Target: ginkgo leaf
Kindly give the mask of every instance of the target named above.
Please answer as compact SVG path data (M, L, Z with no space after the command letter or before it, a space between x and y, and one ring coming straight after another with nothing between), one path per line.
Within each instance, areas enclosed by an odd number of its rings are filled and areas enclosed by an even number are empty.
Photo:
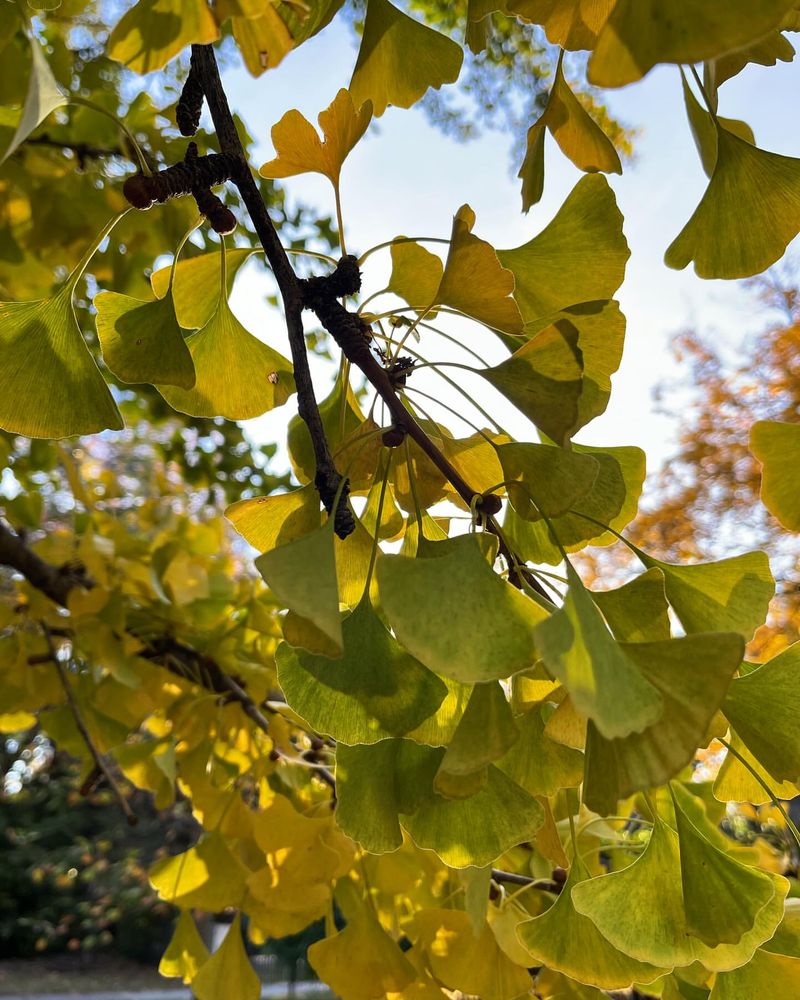
M540 516L555 517L565 513L590 490L598 476L599 464L592 456L545 445L515 442L499 445L497 449L504 475L509 498L517 513L524 518L536 521ZM521 488L515 486L516 481L521 484Z
M583 753L555 742L546 735L544 722L539 708L535 707L515 720L518 737L505 755L496 764L506 775L531 794L535 796L555 795L559 789L578 786L583 778Z
M614 813L617 801L637 791L664 784L692 759L698 746L704 745L706 731L721 705L732 678L742 659L744 644L739 634L709 633L656 642L626 643L622 648L644 678L660 693L663 703L663 714L657 722L640 733L634 733L621 739L604 740L593 724L588 725L584 801L592 809L603 815Z
M212 832L199 841L197 845L185 852L159 861L149 871L150 882L163 900L184 909L200 908L212 912L217 912L229 906L238 906L244 893L247 870L232 852L219 832Z
M389 993L400 993L416 976L415 970L398 945L385 931L368 905L364 904L355 915L349 919L344 929L309 946L307 953L309 964L336 995L357 1000L374 1000Z
M514 275L499 262L497 253L491 245L474 235L475 214L467 204L459 209L454 218L449 250L440 284L432 304L449 306L493 329L509 334L520 333L524 327L520 311L512 295L515 284Z
M739 632L747 642L751 639L756 629L765 621L769 605L774 593L775 585L766 552L756 551L714 562L691 565L676 565L663 562L632 546L644 566L658 568L663 572L667 599L679 618L687 633L718 631Z
M124 426L119 410L77 324L72 301L75 288L99 245L122 216L117 216L105 225L61 288L52 298L30 302L0 302L0 427L12 433L35 438L58 438L110 429L118 430Z
M94 304L97 311L96 322L97 332L105 362L114 375L125 383L158 383L190 389L195 385L196 378L193 360L177 322L172 296L170 292L163 298L148 302L106 290L95 296Z
M468 914L461 910L426 908L415 913L411 932L415 940L415 946L423 952L434 976L450 990L488 1000L514 1000L529 993L531 985L530 976L526 969L510 959L501 948L490 926L485 922L479 934L474 933Z
M192 982L199 968L209 957L208 951L198 931L193 917L189 911L182 911L179 916L170 942L159 963L158 970L163 977L180 977L185 984Z
M40 44L35 37L30 37L31 63L26 98L17 127L8 147L0 158L0 164L10 157L30 135L54 110L67 104L69 100L63 93L54 77Z
M312 622L335 643L339 650L344 646L339 608L339 595L334 548L333 518L329 518L321 527L263 554L256 559L255 564L277 599L286 607Z
M589 879L589 871L579 857L573 860L567 880L552 906L544 914L519 924L518 935L531 957L532 963L545 965L585 984L607 990L626 989L636 983L647 984L664 974L665 970L635 959L616 948L602 935L593 922L574 908L571 898L573 888Z
M769 511L790 531L800 531L800 425L778 421L758 421L751 427L750 444L752 453L762 465L761 499Z
M780 31L776 30L769 33L743 48L733 50L713 60L713 81L716 88L720 87L723 83L735 76L750 63L766 66L775 66L778 61L793 62L795 50L792 44Z
M334 186L338 188L341 169L345 159L365 133L372 119L372 104L365 98L358 102L358 111L354 105L353 94L344 89L340 89L330 106L319 114L318 120L323 136L322 142L313 125L298 111L290 109L272 129L271 136L277 156L260 167L261 176L269 178L284 178L308 172L318 172L329 178Z
M451 780L472 775L503 756L517 740L519 735L504 691L498 681L475 685L471 694L465 710L442 759L434 781L434 789L442 795L452 796L452 791L459 783Z
M788 882L780 876L763 873L771 882L775 893L766 905L748 903L747 913L751 928L735 944L722 944L712 949L690 933L685 908L685 895L681 864L682 841L674 830L656 815L652 834L645 850L633 864L623 870L587 880L573 887L571 899L576 910L590 919L610 944L637 960L665 967L686 966L695 961L714 969L734 968L748 961L757 947L772 936L781 919ZM695 905L704 905L713 911L714 899L702 879L691 887ZM712 919L724 926L730 915L720 908Z
M421 98L429 88L439 89L443 84L452 83L458 78L463 58L462 49L457 43L403 13L386 0L369 0L360 49L350 84L350 91L357 102L371 100L375 116L381 116L389 105L408 109Z
M524 213L540 200L543 189L543 151L542 134L545 129L549 130L564 154L583 172L622 173L622 166L612 142L573 94L563 75L563 53L562 49L547 105L539 118L528 130L526 155L518 175L523 181L522 196Z
M559 319L539 332L510 357L496 365L477 372L507 398L527 417L557 444L562 446L567 443L578 422L578 408L582 385L582 358L578 343L578 330L568 319Z
M314 486L310 484L301 488L282 493L242 500L226 507L225 516L250 545L259 550L267 551L310 533L320 525L320 508L319 495Z
M717 128L714 117L700 104L688 84L685 73L681 70L684 100L692 133L704 170L709 178L712 174L717 160ZM755 141L752 129L743 121L718 117L719 126L736 135L753 145Z
M617 0L510 0L508 7L510 12L527 21L542 26L550 43L568 50L593 49L597 38Z
M756 758L776 780L797 782L800 778L800 729L798 725L796 709L800 695L800 643L795 643L772 659L733 681L721 709Z
M284 56L325 27L342 5L342 0L317 0L312 4L304 4L302 8L288 0L219 0L214 9L219 21L225 16L230 16L234 36L248 70L255 77L280 64Z
M473 683L506 677L532 665L534 659L533 626L547 615L541 608L499 577L492 569L476 536L467 535L425 545L423 552L415 558L398 555L384 555L377 564L377 579L384 612L399 641L414 656L432 670L465 683Z
M316 731L348 744L369 743L392 736L402 736L417 728L440 707L447 691L443 682L399 646L374 612L368 599L364 598L342 623L343 655L338 662L281 644L276 655L279 682L290 707Z
M776 889L769 875L759 869L742 864L710 841L686 810L694 797L678 782L671 782L670 787L674 806L677 831L680 843L681 871L687 932L712 948L722 943L735 944L753 927L756 913L770 902ZM700 885L703 892L695 891Z
M717 976L708 1000L752 1000L756 997L766 996L781 997L792 997L800 994L800 958L768 953L765 949L759 949L748 964L729 972L722 973Z
M759 149L717 125L717 161L708 186L692 217L666 251L665 262L670 268L683 269L693 260L696 273L703 278L737 278L751 276L765 270L783 255L788 244L800 230L800 160ZM760 223L765 217L771 220L769 227Z
M141 74L160 69L190 44L210 44L219 37L219 28L211 10L204 0L139 0L136 4L124 14L109 36L107 53L110 58L124 64L130 69Z
M593 591L592 598L604 616L616 638L623 642L649 642L669 639L671 634L668 605L664 583L664 573L655 566L619 588L606 591Z
M728 737L728 742L731 749L724 758L713 784L713 796L720 801L731 802L744 802L754 805L770 803L773 795L781 799L791 799L800 793L796 784L786 781L777 781L752 754L735 729L730 729Z
M419 243L411 241L394 242L390 250L392 265L392 270L387 290L393 292L419 311L425 311L430 318L436 313L430 309L430 303L434 302L441 282L444 268L441 259L435 254L427 250Z
M696 63L742 47L778 26L794 0L729 0L723 5L710 5L700 0L618 0L597 40L588 68L589 82L602 87L618 87L639 80L657 63Z
M215 251L194 257L179 259L175 267L172 295L177 321L182 329L198 329L206 325L216 310L219 298L221 260L219 251ZM237 272L257 252L249 248L234 248L226 251L225 257L226 277L226 295L230 298ZM153 272L150 278L151 286L156 297L162 299L167 295L172 271L172 264Z
M241 914L237 913L218 949L199 970L191 984L193 994L200 1000L224 1000L229 997L238 1000L258 1000L261 994L261 982L245 950L241 929Z
M188 415L211 417L222 416L232 420L242 420L252 418L284 403L295 390L292 365L289 360L248 332L233 314L226 296L226 266L223 246L223 263L221 271L221 289L215 311L203 327L189 336L186 341L194 365L196 380L193 388L187 390L164 385L157 385L158 391L173 408Z
M527 243L514 249L496 251L500 262L513 272L516 282L514 295L526 324L578 303L611 299L622 282L629 251L622 230L623 217L617 206L614 194L603 174L582 177L547 227Z
M445 752L444 748L426 747L406 739L393 739L366 746L349 747L340 743L337 749L337 822L342 830L373 854L394 850L402 843L401 825L419 846L432 850L447 864L455 868L488 865L512 846L530 838L545 820L542 808L535 799L493 765L488 765L486 784L474 795L467 798L447 799L435 793L432 782Z
M537 648L547 668L567 689L577 710L594 721L599 731L609 739L640 733L659 719L663 710L662 698L655 687L644 677L607 629L601 615L571 564L566 563L569 586L563 607L537 626L535 637Z

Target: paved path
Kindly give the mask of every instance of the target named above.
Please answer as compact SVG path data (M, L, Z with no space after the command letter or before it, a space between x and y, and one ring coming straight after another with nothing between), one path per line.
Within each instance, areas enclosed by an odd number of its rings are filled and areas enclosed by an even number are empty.
M71 993L46 993L18 995L0 995L0 1000L78 1000L152 1000L192 1000L192 993L186 988L172 988L159 990L94 992L81 994ZM321 983L297 983L295 994L296 1000L308 1000L312 998L330 997L331 993L328 987ZM283 1000L289 996L289 985L285 983L264 985L261 995L262 1000Z

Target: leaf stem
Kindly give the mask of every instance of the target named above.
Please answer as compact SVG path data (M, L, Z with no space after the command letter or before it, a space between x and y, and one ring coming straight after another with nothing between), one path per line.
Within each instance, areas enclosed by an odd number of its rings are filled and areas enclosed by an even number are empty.
M152 171L136 138L123 121L107 109L86 98L70 94L69 103L84 106L101 114L114 121L130 142L142 174L147 177L152 176Z
M413 242L425 242L443 244L449 245L452 240L438 237L402 237L402 236L378 244L370 248L361 255L358 260L359 267L363 266L364 262L374 253L383 249L399 244Z

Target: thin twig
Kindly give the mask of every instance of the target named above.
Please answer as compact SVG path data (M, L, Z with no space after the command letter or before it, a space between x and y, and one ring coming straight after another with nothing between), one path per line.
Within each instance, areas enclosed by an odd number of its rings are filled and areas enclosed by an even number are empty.
M40 625L49 650L50 658L58 673L69 707L82 738L94 761L96 770L100 772L108 783L129 825L133 826L138 823L138 818L133 812L127 799L103 756L94 743L84 720L70 683L63 663L59 657L47 624L43 620Z

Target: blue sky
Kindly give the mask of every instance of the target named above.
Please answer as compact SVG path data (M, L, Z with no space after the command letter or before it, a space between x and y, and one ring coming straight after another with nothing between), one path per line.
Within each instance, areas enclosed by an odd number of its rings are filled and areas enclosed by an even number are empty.
M624 228L632 253L619 299L628 320L625 352L607 413L581 432L578 441L600 445L637 444L647 451L650 472L669 455L675 441L676 421L655 413L652 390L661 379L681 376L668 348L673 334L689 325L701 329L735 353L744 336L764 326L770 319L741 282L701 281L690 268L680 273L664 267L663 252L690 216L707 186L685 117L679 73L675 67L659 67L638 84L606 94L612 112L627 125L640 129L634 163L626 165L624 175L609 177L626 220ZM466 201L477 213L476 233L500 248L514 247L529 240L545 226L581 175L547 137L545 198L526 216L521 213L519 184L509 166L510 137L492 132L468 143L457 143L429 125L422 111L389 109L349 158L343 171L342 194L348 250L359 252L396 235L449 236L453 213ZM279 68L254 81L244 70L229 69L226 76L231 102L258 141L259 163L272 157L269 129L289 108L297 108L312 120L348 82L355 57L354 39L348 27L334 24L288 57ZM721 88L720 113L744 119L753 127L760 147L800 157L800 131L786 126L793 118L789 103L800 89L800 69L797 63L767 68L752 66ZM247 326L286 352L280 317L273 314L265 325L263 299L265 280L252 267L238 283L233 305ZM332 189L324 177L306 175L287 181L291 195L333 213ZM251 434L260 439L283 439L286 408L249 423ZM389 272L387 253L374 257L364 279L367 291L382 287ZM532 439L510 406L492 396L490 407L512 431ZM487 331L470 331L471 343L496 361L504 355ZM441 383L431 374L416 383L427 392L441 393ZM327 371L317 366L323 396ZM439 345L429 353L441 359L447 356ZM457 396L443 395L450 405L461 406Z

